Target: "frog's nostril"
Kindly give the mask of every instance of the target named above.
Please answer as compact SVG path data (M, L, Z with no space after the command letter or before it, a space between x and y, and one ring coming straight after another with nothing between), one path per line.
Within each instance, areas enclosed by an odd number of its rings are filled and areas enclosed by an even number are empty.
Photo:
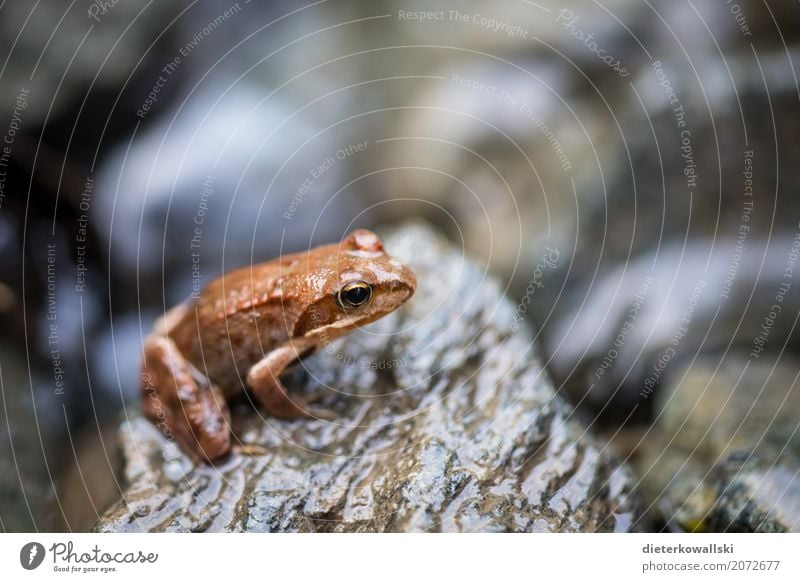
M405 301L414 294L415 288L415 281L410 281L407 279L399 279L392 282L390 289L392 293L402 297L400 300Z

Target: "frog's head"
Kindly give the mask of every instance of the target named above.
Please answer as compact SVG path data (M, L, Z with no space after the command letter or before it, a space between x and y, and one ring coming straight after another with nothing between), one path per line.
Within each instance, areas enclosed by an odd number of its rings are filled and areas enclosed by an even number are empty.
M380 238L371 231L360 229L351 233L338 244L322 247L328 250L319 255L320 262L310 275L315 278L314 285L317 289L316 300L308 306L296 329L297 334L333 337L374 321L392 312L411 297L416 287L416 277L409 267L386 253Z

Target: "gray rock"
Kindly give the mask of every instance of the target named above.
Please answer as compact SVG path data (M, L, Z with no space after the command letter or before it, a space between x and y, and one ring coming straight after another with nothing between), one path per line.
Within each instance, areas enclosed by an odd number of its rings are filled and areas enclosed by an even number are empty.
M753 360L735 355L726 357L718 367L719 359L705 358L670 375L659 398L660 413L653 432L644 439L644 452L638 464L648 491L668 523L690 531L734 531L757 532L800 531L800 428L796 414L800 401L797 379L798 363L790 358Z
M514 332L515 308L481 269L425 227L411 225L394 232L386 241L387 249L411 263L420 281L415 297L399 311L327 348L294 371L286 383L294 392L323 392L321 406L337 412L339 421L280 421L263 417L253 408L233 409L234 431L243 444L222 466L195 466L144 419L134 416L120 428L125 461L123 498L95 525L98 531L627 531L637 529L640 516L629 473L574 417L571 410L555 393L526 326Z

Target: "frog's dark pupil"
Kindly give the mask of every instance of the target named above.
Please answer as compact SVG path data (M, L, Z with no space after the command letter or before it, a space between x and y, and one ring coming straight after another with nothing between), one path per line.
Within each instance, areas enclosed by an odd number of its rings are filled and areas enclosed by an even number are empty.
M364 287L359 286L348 290L346 293L346 297L348 302L355 305L358 305L364 302L368 297L368 290Z
M369 301L371 297L372 293L370 286L364 282L359 284L353 284L344 288L341 294L341 301L345 307L357 307Z

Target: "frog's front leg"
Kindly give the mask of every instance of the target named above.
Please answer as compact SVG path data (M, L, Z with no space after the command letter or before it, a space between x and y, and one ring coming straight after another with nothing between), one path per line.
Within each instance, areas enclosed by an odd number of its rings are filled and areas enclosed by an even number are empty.
M270 415L277 418L290 419L307 416L331 419L334 415L323 411L313 410L309 408L310 399L292 398L287 392L279 378L286 368L312 351L315 346L311 344L307 345L303 343L289 343L272 351L250 369L247 375L247 382L264 410Z
M161 430L168 437L174 437L183 450L193 456L209 462L224 458L230 451L230 420L228 407L218 387L212 383L184 357L173 341L164 335L154 334L145 340L142 379L144 412Z

